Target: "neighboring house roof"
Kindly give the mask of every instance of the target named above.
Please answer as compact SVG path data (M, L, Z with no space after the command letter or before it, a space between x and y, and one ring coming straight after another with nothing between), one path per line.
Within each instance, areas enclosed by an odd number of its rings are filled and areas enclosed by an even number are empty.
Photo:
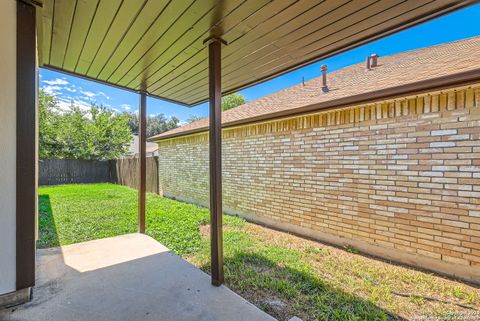
M139 153L139 137L136 135L132 135L132 140L130 144L128 149L128 153L131 155L135 155ZM146 153L154 153L158 150L158 146L156 143L148 142L146 144Z
M146 149L146 153L149 154L149 153L153 153L157 152L159 147L158 146L157 144L153 143L147 142L148 145L151 144L155 144L156 146L147 146Z
M222 126L226 127L295 114L302 112L318 110L322 108L339 106L376 98L384 98L402 93L414 92L455 83L472 81L480 79L480 36L462 40L405 52L393 55L378 58L378 66L367 70L365 61L327 74L328 93L322 92L322 77L316 78L302 84L296 85L229 110L222 113ZM208 130L208 117L158 135L148 139L154 141ZM313 108L306 109L306 105Z

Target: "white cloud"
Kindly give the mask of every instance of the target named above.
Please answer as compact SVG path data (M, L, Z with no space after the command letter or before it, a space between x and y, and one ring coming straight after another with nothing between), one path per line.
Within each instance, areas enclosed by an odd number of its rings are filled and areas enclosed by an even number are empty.
M62 88L65 90L69 92L76 92L77 90L72 87L73 88L69 87L65 86L67 87Z
M74 84L70 84L66 79L62 78L54 78L56 79L48 80L42 80L41 83L44 84L42 88L47 94L54 95L59 95L61 90L62 91L66 91L72 93L76 92L75 86Z
M83 110L85 111L91 109L91 105L89 103L76 99L68 99L62 98L58 100L58 107L60 111L66 111L70 110L72 105L78 107Z
M43 91L49 95L56 95L61 88L61 87L53 85L42 86Z
M110 100L110 97L103 92L98 92L97 96L98 95L99 96L103 96L104 97L108 100Z
M47 84L48 85L66 85L70 83L68 81L64 79L57 78L53 80L42 80L42 82Z
M93 98L94 97L98 95L94 93L89 91L82 91L84 90L80 91L81 93L89 98Z
M121 104L120 107L121 108L128 111L129 110L131 110L131 106L128 104Z
M58 100L58 104L57 105L59 110L62 111L66 111L70 110L71 105L71 101L66 100L62 99L60 100Z

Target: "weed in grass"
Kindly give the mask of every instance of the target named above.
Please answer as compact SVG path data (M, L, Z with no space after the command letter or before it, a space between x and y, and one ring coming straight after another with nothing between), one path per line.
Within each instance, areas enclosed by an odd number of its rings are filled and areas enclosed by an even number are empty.
M345 245L344 247L345 251L346 251L353 254L359 254L360 252L359 250L354 247L350 245Z
M305 253L310 254L316 255L320 255L324 254L324 250L320 248L309 245L304 248Z

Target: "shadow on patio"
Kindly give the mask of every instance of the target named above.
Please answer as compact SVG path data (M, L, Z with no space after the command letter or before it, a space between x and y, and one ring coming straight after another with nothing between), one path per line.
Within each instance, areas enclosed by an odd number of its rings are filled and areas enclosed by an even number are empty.
M38 250L37 265L37 283L34 289L33 301L17 308L0 311L0 319L20 321L93 320L209 320L275 320L224 286L218 287L212 286L208 275L169 251L166 247L146 235L140 234L129 234L121 236L85 242L61 247Z
M41 248L55 246L60 246L57 230L53 213L53 209L51 204L50 195L46 194L40 194L38 204L38 219L39 229L42 233L42 237L37 242L37 248Z

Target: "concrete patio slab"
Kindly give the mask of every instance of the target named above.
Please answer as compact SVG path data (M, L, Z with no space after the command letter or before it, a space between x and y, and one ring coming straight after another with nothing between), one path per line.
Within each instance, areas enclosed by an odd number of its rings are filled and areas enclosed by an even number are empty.
M272 321L276 320L236 294L225 286L215 287L211 285L209 276L170 251L164 246L148 236L140 234L130 234L111 238L97 240L56 248L38 250L37 260L37 279L32 302L13 308L0 310L0 320L19 321L80 321L87 320L119 321L147 320L246 321L259 320Z

